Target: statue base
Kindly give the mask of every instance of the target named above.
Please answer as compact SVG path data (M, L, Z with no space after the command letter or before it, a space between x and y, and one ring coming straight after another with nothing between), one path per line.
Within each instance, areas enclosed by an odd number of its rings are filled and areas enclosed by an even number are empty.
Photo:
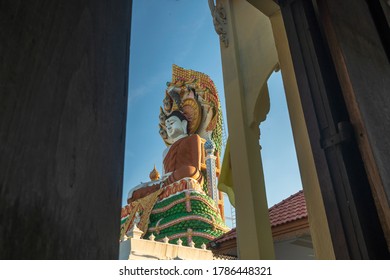
M213 255L210 250L194 248L181 245L177 245L161 242L154 241L150 240L140 239L135 236L134 237L130 237L120 242L119 257L120 260L213 260Z
M140 202L136 201L127 206L122 209L122 240L124 235L135 223L145 232L142 237L147 240L152 234L155 240L161 242L166 238L170 244L176 244L180 240L184 246L191 246L193 241L195 248L200 248L229 230L226 226L219 212L219 209L215 203L204 191L201 185L195 180L191 178L184 178L169 185L162 189L152 197ZM141 214L140 221L136 221L136 212Z

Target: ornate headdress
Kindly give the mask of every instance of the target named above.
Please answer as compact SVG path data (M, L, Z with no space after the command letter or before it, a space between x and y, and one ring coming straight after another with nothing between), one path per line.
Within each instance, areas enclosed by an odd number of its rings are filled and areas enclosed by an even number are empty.
M211 138L213 139L219 151L222 143L222 115L217 91L213 82L206 74L192 70L188 70L173 64L172 69L172 81L167 83L167 87L164 100L164 110L161 110L160 114L162 113L168 117L174 111L180 111L186 118L188 122L188 134L198 134L203 138ZM165 143L169 145L165 139Z

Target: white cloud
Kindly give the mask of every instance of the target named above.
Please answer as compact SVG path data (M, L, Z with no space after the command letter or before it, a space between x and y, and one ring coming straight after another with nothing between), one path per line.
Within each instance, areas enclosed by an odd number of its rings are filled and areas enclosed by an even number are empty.
M131 86L132 85L132 81L130 81L129 91L128 98L128 103L129 105L133 103L136 100L146 95L152 94L155 87L156 86L164 82L164 81L168 79L166 78L171 76L170 72L168 71L158 71L156 75L146 80L139 86L133 89Z

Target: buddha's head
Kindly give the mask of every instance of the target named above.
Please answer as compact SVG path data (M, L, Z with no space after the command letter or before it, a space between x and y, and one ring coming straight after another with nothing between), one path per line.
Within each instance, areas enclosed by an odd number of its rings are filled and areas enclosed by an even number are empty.
M170 139L174 140L181 136L186 135L187 135L187 120L183 114L179 111L173 111L167 118L165 122L165 124L168 136Z

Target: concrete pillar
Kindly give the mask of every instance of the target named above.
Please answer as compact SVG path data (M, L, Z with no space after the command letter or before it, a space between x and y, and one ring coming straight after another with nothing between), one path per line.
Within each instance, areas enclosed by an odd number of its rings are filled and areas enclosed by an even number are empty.
M210 197L214 200L216 208L217 206L218 208L218 201L219 201L217 185L216 166L216 156L214 156L215 146L215 145L211 139L208 139L205 144L204 146L207 154L205 159L206 163L207 173L207 181L208 189Z
M258 24L263 25L271 31L268 19L261 17L261 14L252 8L249 3L242 1L217 1L218 5L223 9L226 15L226 33L224 37L228 41L221 41L221 51L227 112L232 170L235 189L235 199L237 219L237 231L238 253L240 259L274 259L273 242L268 213L268 208L265 191L265 186L259 146L259 125L269 110L269 105L263 97L267 96L265 84L276 63L276 52L266 52L269 48L268 34L272 36L272 32L257 33L255 37L252 36L253 29L245 25L245 20L254 25ZM243 55L249 50L258 47L264 50L264 56L256 56L252 57ZM252 45L254 39L257 44Z

